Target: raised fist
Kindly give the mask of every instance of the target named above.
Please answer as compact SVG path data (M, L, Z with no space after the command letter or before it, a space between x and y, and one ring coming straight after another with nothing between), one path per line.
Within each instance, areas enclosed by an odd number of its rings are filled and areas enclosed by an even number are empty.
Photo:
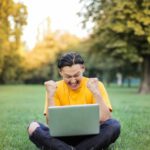
M98 79L96 78L89 78L89 81L87 82L87 86L90 91L94 94L98 92L99 92L98 85Z
M46 90L48 94L48 95L53 96L57 88L57 85L55 81L51 80L49 81L44 82L45 88L46 86Z

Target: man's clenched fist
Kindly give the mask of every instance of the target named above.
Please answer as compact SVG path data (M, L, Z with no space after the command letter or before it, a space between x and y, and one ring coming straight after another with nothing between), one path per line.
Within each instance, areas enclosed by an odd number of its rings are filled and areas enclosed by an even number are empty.
M96 78L90 78L87 84L88 89L94 94L95 94L99 93L98 84L98 79Z
M44 84L46 88L46 90L49 96L53 96L56 90L57 86L56 82L52 80L44 82Z

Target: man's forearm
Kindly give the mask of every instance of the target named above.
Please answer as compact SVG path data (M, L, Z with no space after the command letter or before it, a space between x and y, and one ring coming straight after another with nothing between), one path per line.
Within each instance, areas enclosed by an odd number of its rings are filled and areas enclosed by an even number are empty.
M55 106L55 104L54 100L53 95L49 94L47 94L48 102L48 106ZM46 122L48 125L48 112L46 115Z
M53 96L50 94L48 94L48 105L51 106L55 106L55 104Z
M100 110L99 114L100 112L100 122L102 122L106 121L106 120L111 118L111 113L109 109L106 105L103 99L102 98L102 97L99 92L98 92L94 94L95 100L96 98L96 103L98 103L100 108L99 112Z

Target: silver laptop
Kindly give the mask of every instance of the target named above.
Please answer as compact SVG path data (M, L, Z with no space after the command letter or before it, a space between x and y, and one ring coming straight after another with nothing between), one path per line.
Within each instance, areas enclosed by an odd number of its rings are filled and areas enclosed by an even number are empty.
M87 104L83 105L78 105L60 106L52 106L48 108L48 118L49 122L48 123L50 130L51 137L52 136L56 137L67 136L88 135L93 134L97 134L100 132L99 129L99 105L97 104Z

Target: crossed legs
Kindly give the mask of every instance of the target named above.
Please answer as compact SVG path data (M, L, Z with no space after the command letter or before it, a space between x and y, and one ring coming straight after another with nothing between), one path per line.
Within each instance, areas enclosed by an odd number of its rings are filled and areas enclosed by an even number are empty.
M112 142L113 144L118 137L119 137L120 131L120 126L119 122L113 119L109 119L102 124L100 126L100 133L97 135L80 136L68 137L61 137L57 138L51 137L50 132L48 127L40 123L36 122L32 122L29 127L28 130L30 140L38 147L41 149L43 148L45 150L74 150L72 149L81 150L90 150L92 149L97 150L101 150L108 147ZM74 149L73 147L74 145Z

